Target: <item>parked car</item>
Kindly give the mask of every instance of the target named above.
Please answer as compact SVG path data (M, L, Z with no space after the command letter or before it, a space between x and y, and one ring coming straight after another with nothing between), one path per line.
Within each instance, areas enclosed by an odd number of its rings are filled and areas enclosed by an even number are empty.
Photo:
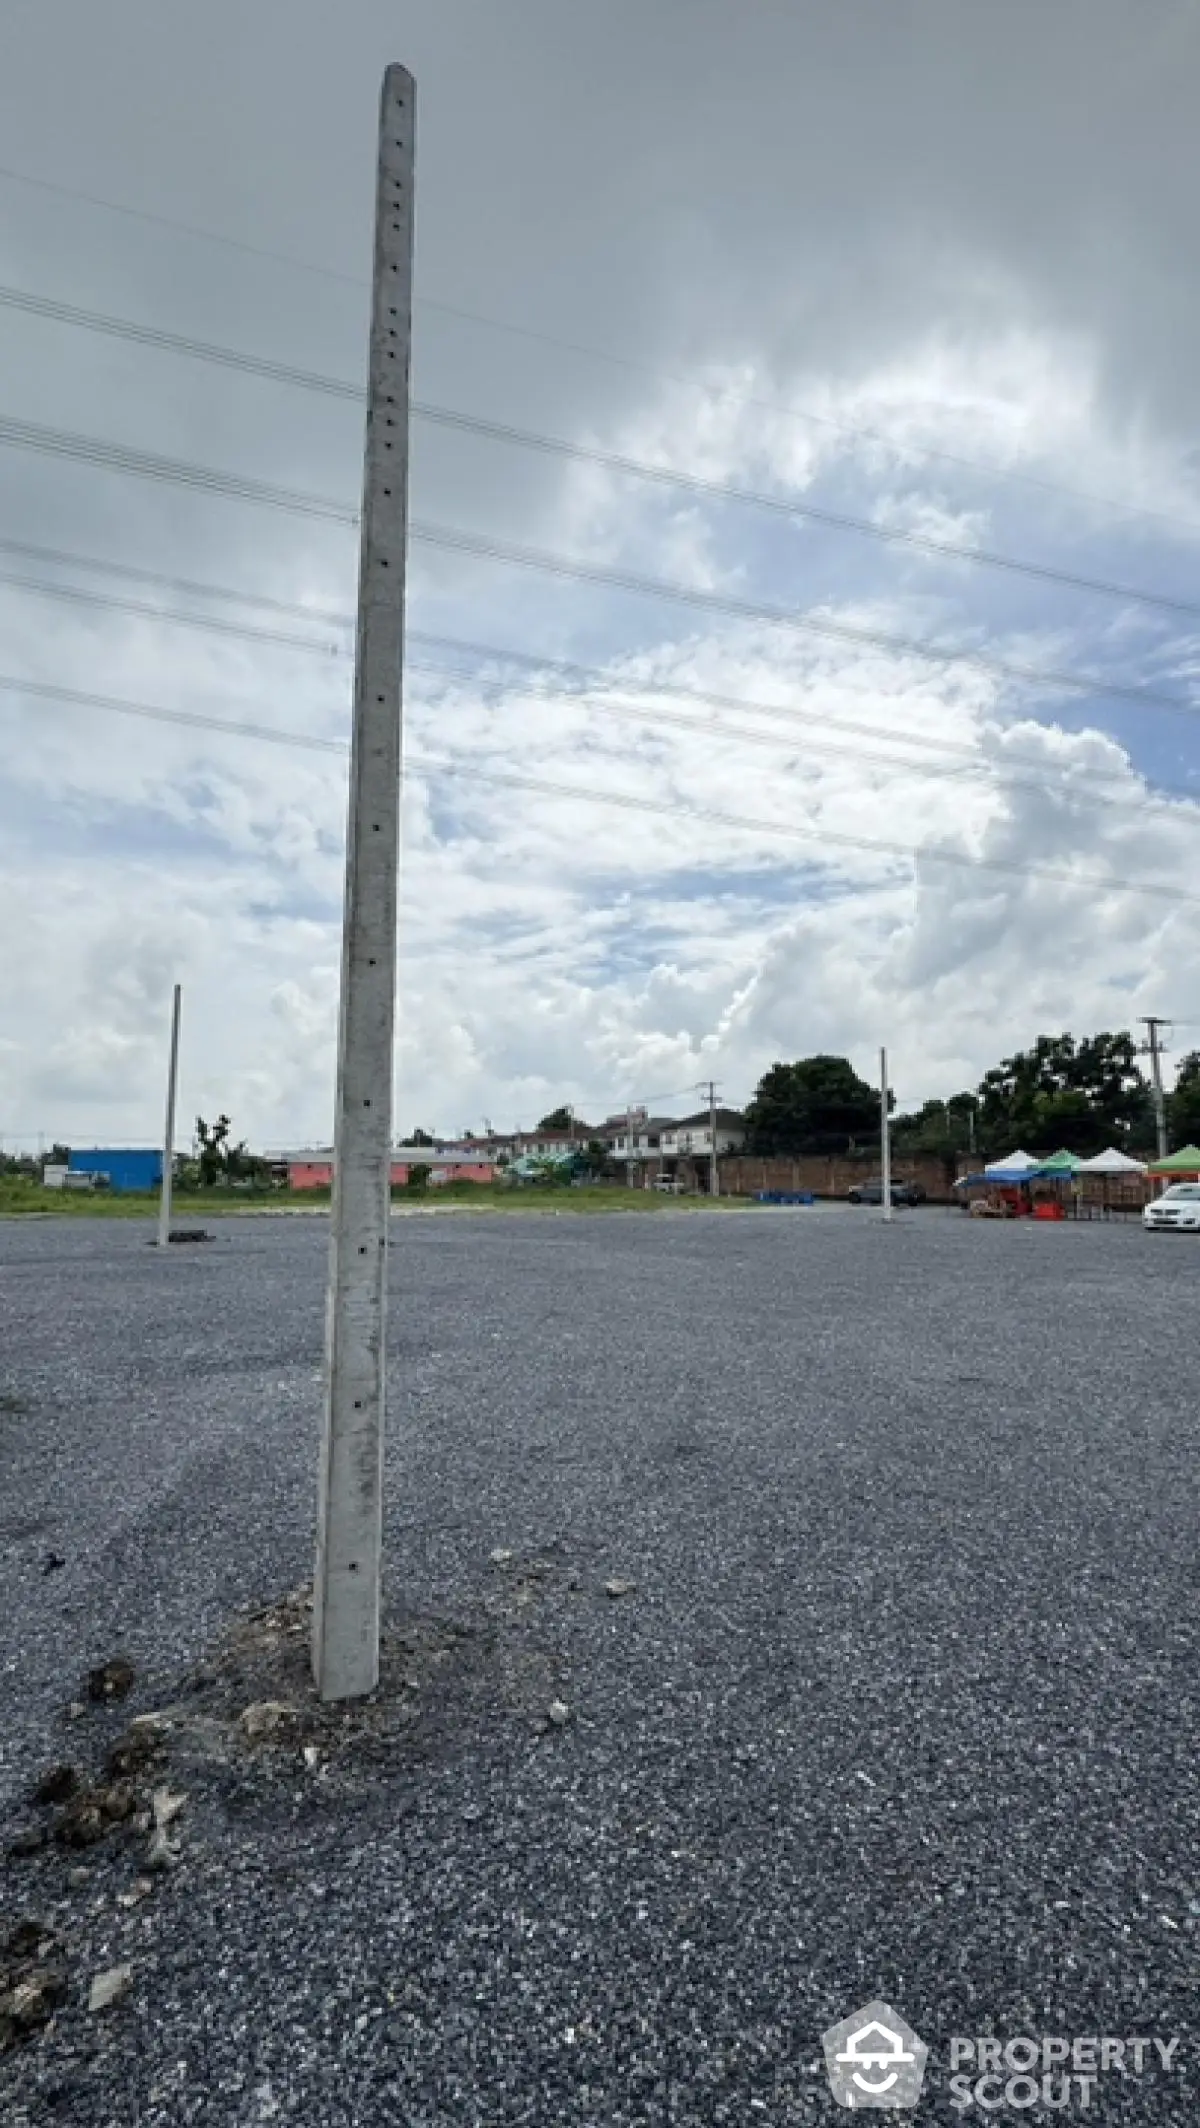
M920 1184L911 1181L895 1180L891 1182L891 1199L893 1206L912 1208L926 1202L926 1192ZM883 1181L877 1178L851 1188L848 1192L848 1201L853 1204L883 1205Z
M1200 1182L1184 1182L1172 1186L1146 1206L1143 1215L1143 1226L1151 1231L1182 1230L1200 1230Z

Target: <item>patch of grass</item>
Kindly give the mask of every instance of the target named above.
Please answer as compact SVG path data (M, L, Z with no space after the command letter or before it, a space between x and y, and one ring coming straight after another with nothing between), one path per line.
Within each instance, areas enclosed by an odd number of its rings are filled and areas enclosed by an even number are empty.
M705 1196L686 1197L621 1186L519 1186L460 1182L433 1186L421 1193L401 1189L393 1192L393 1209L437 1209L455 1207L515 1214L598 1214L616 1212L654 1213L675 1210L698 1211L708 1209L725 1210L748 1209L749 1199L722 1198L714 1202Z
M58 1217L156 1218L159 1210L159 1191L136 1192L48 1190L35 1181L6 1178L0 1181L0 1216L33 1214ZM329 1190L217 1190L177 1193L172 1196L172 1224L193 1215L216 1215L280 1209L328 1209Z
M555 1187L455 1182L418 1192L399 1187L392 1191L393 1210L439 1211L453 1208L512 1214L544 1215L550 1213L588 1214L749 1209L750 1199L678 1196L621 1186ZM24 1178L0 1179L0 1217L28 1215L65 1218L157 1219L159 1204L158 1192L56 1191ZM186 1222L189 1218L328 1211L331 1193L327 1188L298 1191L221 1189L175 1194L172 1199L172 1224Z

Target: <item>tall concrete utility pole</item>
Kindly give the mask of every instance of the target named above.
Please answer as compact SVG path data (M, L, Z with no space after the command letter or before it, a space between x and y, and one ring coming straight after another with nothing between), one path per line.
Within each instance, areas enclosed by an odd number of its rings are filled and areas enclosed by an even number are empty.
M633 1189L634 1160L633 1108L629 1106L626 1113L627 1133L627 1187Z
M707 1092L709 1112L710 1146L709 1165L709 1193L712 1198L719 1196L719 1175L717 1151L717 1089L715 1083L711 1080L701 1085L698 1091Z
M882 1217L889 1222L893 1216L891 1185L891 1150L887 1053L885 1048L880 1049L881 1113L881 1153Z
M170 1232L178 1057L181 1007L181 985L174 985L162 1170L157 1245L163 1248L169 1244Z
M378 1683L394 1023L395 1011L412 281L415 85L409 71L395 64L385 72L380 108L373 280L340 994L334 1166L326 1320L326 1386L321 1445L311 1664L319 1694L325 1702L369 1694Z
M1157 1156L1160 1161L1165 1158L1168 1150L1165 1099L1162 1077L1161 1059L1165 1052L1158 1031L1172 1024L1158 1016L1143 1016L1141 1023L1148 1029L1148 1038L1140 1053L1150 1056L1156 1124Z

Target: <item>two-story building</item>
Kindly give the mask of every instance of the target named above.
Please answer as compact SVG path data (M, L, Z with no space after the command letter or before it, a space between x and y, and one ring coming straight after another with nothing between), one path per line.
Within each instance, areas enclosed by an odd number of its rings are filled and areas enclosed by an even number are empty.
M648 1187L659 1180L675 1180L690 1188L707 1187L708 1165L713 1147L713 1134L708 1110L684 1119L651 1115L643 1108L609 1118L599 1132L613 1161L627 1164L638 1184ZM733 1109L717 1109L715 1141L717 1157L740 1150L745 1137L743 1117Z
M696 1158L709 1159L714 1151L714 1133L713 1124L715 1119L715 1150L718 1157L741 1150L745 1139L744 1121L740 1113L727 1108L717 1108L713 1117L707 1109L693 1116L680 1120L662 1134L661 1151L665 1159Z

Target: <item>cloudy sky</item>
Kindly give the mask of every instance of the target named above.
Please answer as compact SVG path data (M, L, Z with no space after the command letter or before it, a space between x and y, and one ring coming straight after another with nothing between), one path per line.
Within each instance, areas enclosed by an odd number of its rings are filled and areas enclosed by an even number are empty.
M411 514L510 557L415 539L410 566L397 1126L512 1129L564 1098L590 1119L633 1098L685 1113L710 1074L738 1102L774 1059L832 1048L868 1070L886 1040L902 1105L949 1094L1036 1033L1174 1016L1177 1050L1200 1045L1200 451L1196 439L1200 19L1191 0L1004 0L348 0L337 9L284 0L9 0L0 34L0 939L0 1137L152 1142L159 1126L171 982L185 985L181 1118L227 1108L238 1134L271 1146L325 1138L331 1117L356 545L352 526L29 448L30 424L355 506L362 470L359 404L31 311L31 296L360 385L364 378L377 99L384 64L403 60L419 82L415 392L419 402L577 446L576 456L416 420ZM1008 569L826 521L1018 561ZM511 559L515 547L583 566L566 576ZM177 714L182 723L70 699L70 692ZM684 476L657 482L611 465L614 456Z

